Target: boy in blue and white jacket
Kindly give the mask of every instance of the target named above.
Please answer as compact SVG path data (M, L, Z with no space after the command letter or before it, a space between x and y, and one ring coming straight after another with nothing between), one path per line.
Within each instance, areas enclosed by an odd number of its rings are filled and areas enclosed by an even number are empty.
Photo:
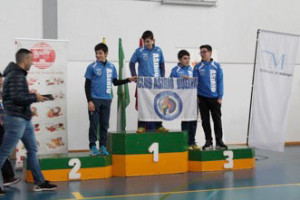
M155 45L155 40L152 31L147 30L143 33L142 38L145 46L137 48L131 58L129 64L132 77L133 76L158 77L165 77L165 70L164 57L161 48ZM147 125L154 124L155 128L155 132L168 132L168 129L164 128L161 121L157 122L138 121L138 128L137 133L144 133L147 129ZM135 64L138 63L138 74L136 73ZM149 126L148 129L149 131Z
M89 132L89 142L90 154L94 156L102 154L103 155L107 155L109 154L106 149L107 132L109 127L110 110L112 99L111 90L112 92L112 85L120 85L125 84L132 81L136 81L136 77L133 77L122 80L117 80L117 72L115 67L112 63L107 61L108 49L105 43L100 43L95 46L95 55L97 60L88 66L85 75L86 80L85 83L85 91L88 104L89 116L90 123ZM100 137L99 141L100 151L97 149L96 145L97 137L96 133L97 133L98 124L100 124Z
M214 128L216 140L216 148L221 149L227 149L227 146L223 143L222 139L223 135L222 131L221 112L221 108L223 93L223 72L221 67L219 63L215 62L211 57L212 53L212 48L209 44L200 46L201 62L197 64L194 68L194 77L198 77L198 101L202 122L202 126L205 133L205 137L206 141L205 145L203 146L203 150L212 149L213 145L212 141L210 121L210 115L211 113L214 124Z
M178 52L178 57L179 63L173 68L171 72L170 77L179 78L193 78L193 70L191 66L189 65L190 63L190 56L189 52L185 50L182 50ZM187 131L189 138L188 142L189 146L189 150L200 150L199 146L197 146L195 141L195 137L197 126L197 120L193 120L195 121L182 121L181 123L181 127L182 131Z

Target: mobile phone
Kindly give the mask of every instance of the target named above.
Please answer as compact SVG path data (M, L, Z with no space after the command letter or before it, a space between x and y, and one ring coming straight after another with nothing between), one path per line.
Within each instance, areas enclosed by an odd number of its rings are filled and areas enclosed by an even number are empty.
M47 94L43 95L40 96L46 97L48 100L54 100L54 98L52 94Z

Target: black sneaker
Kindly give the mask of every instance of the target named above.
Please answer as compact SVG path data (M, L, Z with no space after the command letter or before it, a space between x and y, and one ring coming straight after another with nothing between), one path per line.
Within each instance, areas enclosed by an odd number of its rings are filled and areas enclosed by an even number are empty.
M0 196L5 194L5 193L0 186Z
M220 141L216 141L216 149L225 150L227 150L228 149L227 144L226 146L222 140L218 140Z
M3 186L6 187L17 183L21 181L21 178L11 178L8 180L4 180L3 182Z
M213 145L212 141L206 141L205 145L202 147L203 152L205 150L212 150L213 149Z
M34 192L47 191L52 191L57 189L57 185L51 184L50 185L49 181L45 181L45 182L39 185L34 185L33 190Z

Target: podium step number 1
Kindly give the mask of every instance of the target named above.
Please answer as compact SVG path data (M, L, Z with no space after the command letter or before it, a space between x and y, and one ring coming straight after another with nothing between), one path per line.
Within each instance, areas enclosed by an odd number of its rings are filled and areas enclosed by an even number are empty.
M113 164L112 169L113 176L122 176L120 177L153 175L182 173L187 172L188 163L187 140L187 133L179 131L178 132L158 133L148 132L141 134L133 132L120 133L116 132L108 134L108 147L112 154L112 162Z
M155 142L156 143L152 143L150 147L148 149L149 153L153 153L153 162L159 162L159 143Z

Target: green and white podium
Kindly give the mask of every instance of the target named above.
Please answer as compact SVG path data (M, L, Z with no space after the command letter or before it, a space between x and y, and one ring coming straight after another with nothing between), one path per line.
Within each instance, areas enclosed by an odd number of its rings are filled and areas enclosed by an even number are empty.
M255 168L255 156L254 149L244 146L229 146L227 150L215 150L197 151L195 150L189 151L189 162L188 160L189 171L197 171L201 172L210 171L231 170L246 169Z
M46 180L53 181L67 181L78 180L99 179L108 178L112 176L112 168L111 155L107 156L91 156L86 152L82 153L73 153L50 155L43 155L39 156L39 160L41 169L44 176ZM25 180L29 182L33 182L33 177L26 159L24 166L26 171L25 176Z
M171 174L187 172L188 168L187 133L178 131L179 132L172 132L160 133L148 132L139 134L134 132L120 133L115 132L108 134L108 146L111 153L112 151L112 172L113 176L143 176L148 175Z

